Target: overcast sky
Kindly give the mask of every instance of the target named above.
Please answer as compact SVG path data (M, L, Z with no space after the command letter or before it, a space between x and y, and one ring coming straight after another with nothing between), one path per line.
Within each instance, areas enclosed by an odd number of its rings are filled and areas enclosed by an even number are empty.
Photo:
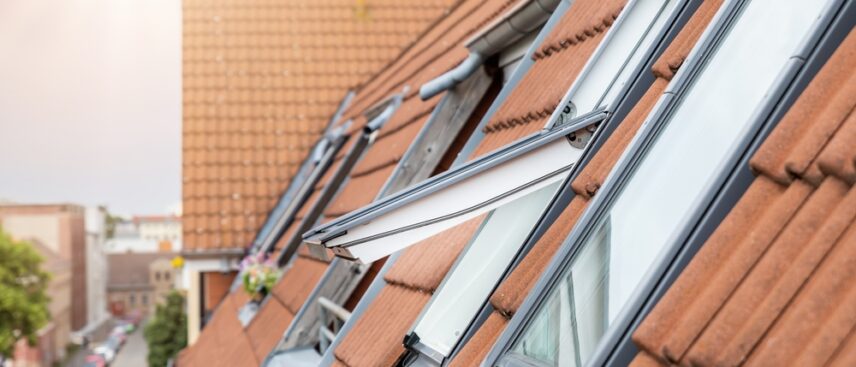
M123 214L152 214L164 212L180 204L181 60L181 0L0 0L0 199L18 202L70 202L88 205L105 204L111 211Z

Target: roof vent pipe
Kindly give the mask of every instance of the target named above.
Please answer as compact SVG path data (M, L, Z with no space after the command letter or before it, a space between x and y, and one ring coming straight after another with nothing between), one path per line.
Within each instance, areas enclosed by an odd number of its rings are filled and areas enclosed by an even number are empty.
M472 75L483 63L487 58L501 51L502 49L537 29L546 22L561 0L525 0L520 2L506 13L468 41L466 45L470 52L468 57L456 67L421 86L420 91L420 99L425 100L429 99L442 92L452 88Z

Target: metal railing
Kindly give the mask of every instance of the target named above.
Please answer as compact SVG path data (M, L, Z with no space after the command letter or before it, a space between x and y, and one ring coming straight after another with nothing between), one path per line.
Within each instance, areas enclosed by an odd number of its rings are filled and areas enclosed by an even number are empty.
M317 301L320 311L319 342L319 352L323 355L326 350L335 339L336 335L344 324L352 316L349 311L330 300L324 297L319 297Z

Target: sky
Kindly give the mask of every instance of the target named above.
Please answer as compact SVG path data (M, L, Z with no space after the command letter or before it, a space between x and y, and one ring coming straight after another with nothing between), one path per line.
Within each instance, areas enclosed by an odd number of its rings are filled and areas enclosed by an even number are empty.
M164 213L181 207L181 0L0 0L0 200L27 203L69 202L85 205L106 205L111 212L127 215Z

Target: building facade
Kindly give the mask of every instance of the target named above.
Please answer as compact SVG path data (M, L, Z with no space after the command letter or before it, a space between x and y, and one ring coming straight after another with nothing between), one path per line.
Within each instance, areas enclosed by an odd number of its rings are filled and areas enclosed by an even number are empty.
M174 288L176 273L171 264L171 260L177 253L166 252L130 253L112 254L107 256L108 268L107 302L110 311L114 316L121 317L128 315L150 315L155 309L156 304L165 299L166 294Z
M86 261L88 256L85 223L85 209L81 206L71 204L29 205L9 204L0 206L0 223L6 232L17 238L37 241L71 264L71 330L75 331L83 328L88 324L87 297L87 266Z

